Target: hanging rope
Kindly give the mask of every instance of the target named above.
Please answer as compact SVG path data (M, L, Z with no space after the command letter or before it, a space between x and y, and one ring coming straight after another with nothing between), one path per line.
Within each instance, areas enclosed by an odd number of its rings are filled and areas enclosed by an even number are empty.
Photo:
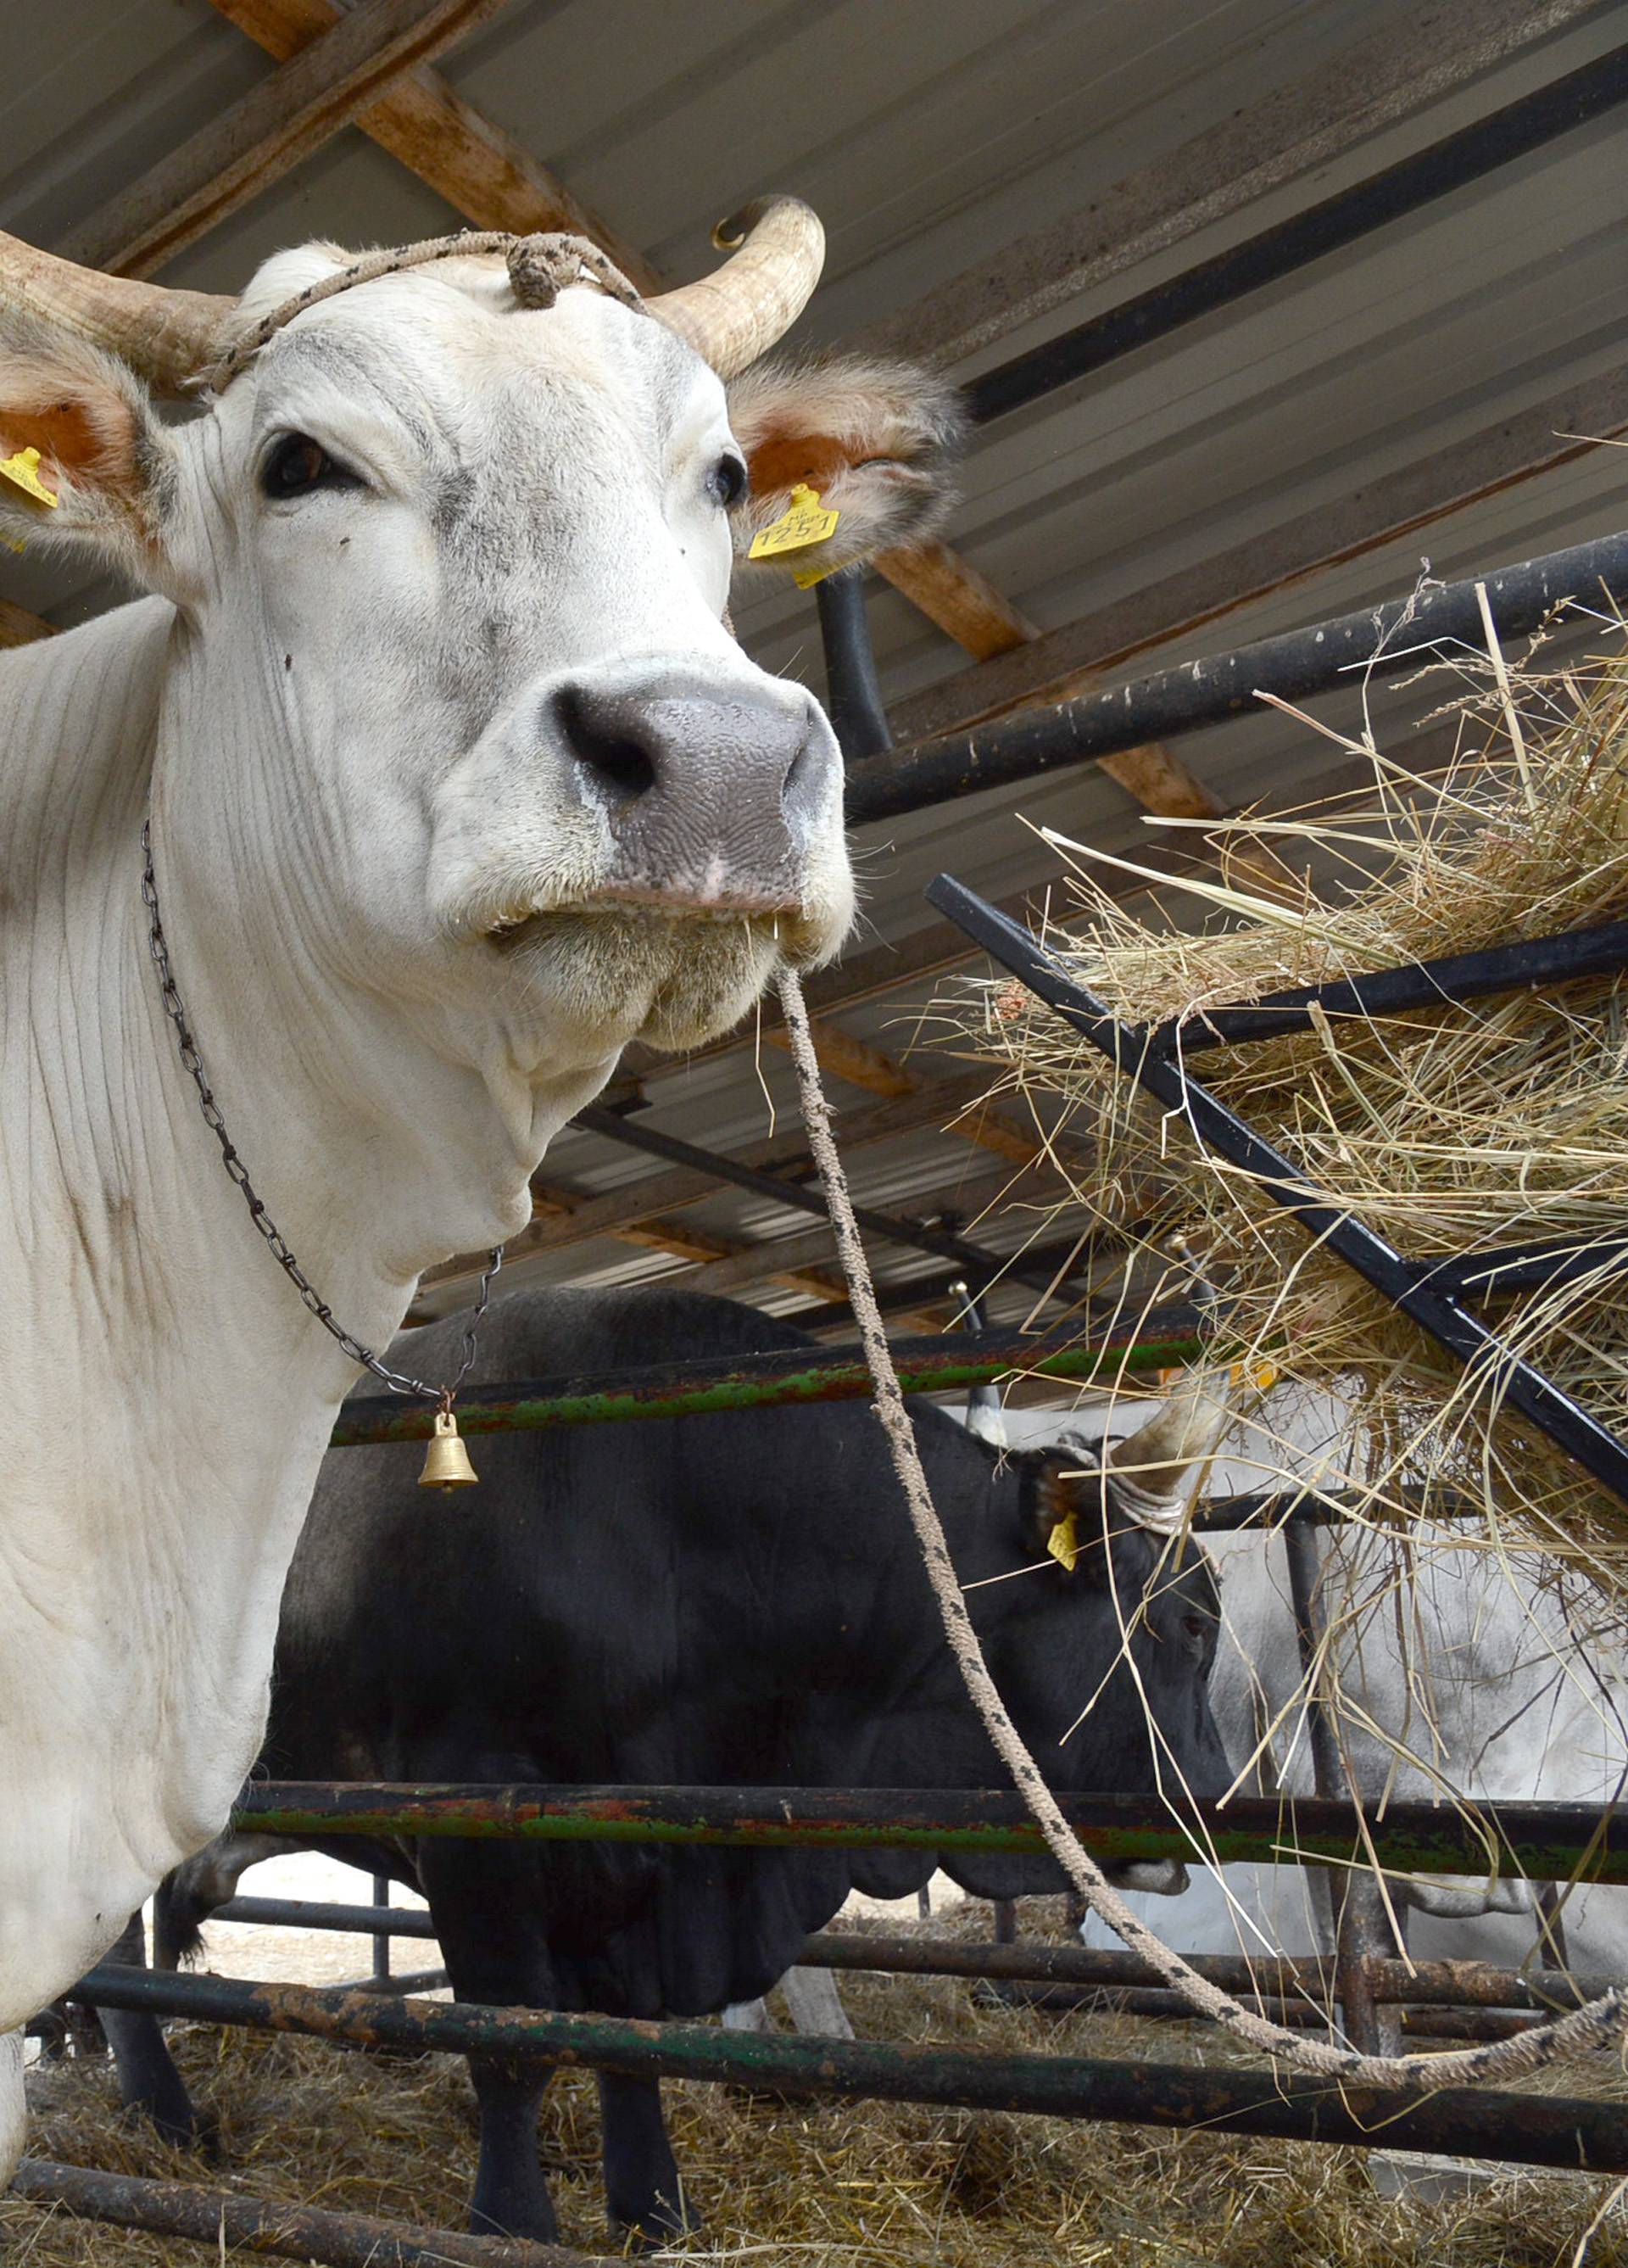
M891 1352L832 1129L799 978L788 968L780 977L781 998L798 1079L801 1106L876 1395L874 1405L920 1548L950 1646L971 1698L1001 1758L1067 1879L1086 1904L1199 2014L1212 2020L1247 2047L1353 2086L1439 2088L1522 2078L1570 2056L1618 2043L1628 2030L1628 1987L1614 1991L1576 2012L1509 2039L1444 2054L1372 2057L1309 2039L1258 2016L1203 1977L1155 1936L1117 1892L1071 1829L1008 1712L986 1664L930 1492Z

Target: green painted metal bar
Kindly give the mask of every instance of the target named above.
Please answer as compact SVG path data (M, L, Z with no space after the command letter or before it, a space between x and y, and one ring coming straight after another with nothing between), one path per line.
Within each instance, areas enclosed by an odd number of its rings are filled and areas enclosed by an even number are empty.
M1016 1793L1000 1791L379 1783L263 1782L245 1787L231 1821L238 1830L287 1837L430 1837L768 1848L887 1848L1045 1854L1040 1834ZM1483 1804L1473 1822L1445 1806L1393 1802L1363 1830L1351 1804L1322 1799L1246 1799L1193 1807L1196 1833L1173 1816L1159 1796L1059 1793L1059 1802L1083 1844L1102 1862L1214 1854L1217 1860L1362 1865L1369 1840L1382 1864L1397 1872L1488 1875L1490 1850L1497 1850L1500 1871L1544 1881L1573 1877L1628 1883L1628 1817L1582 1804Z
M458 1406L459 1429L466 1434L539 1429L869 1398L875 1388L863 1359L851 1349L811 1349L793 1356L781 1348L722 1365L706 1361L651 1366L619 1373L478 1386ZM953 1392L1018 1373L1080 1382L1182 1366L1200 1358L1199 1341L1177 1332L1091 1346L1082 1343L1077 1330L1050 1334L958 1333L901 1339L893 1344L902 1389L911 1395ZM385 1396L348 1400L332 1433L332 1447L350 1447L429 1438L434 1409Z
M577 2065L642 2076L686 2078L804 2096L891 2100L1228 2131L1331 2142L1460 2154L1611 2173L1628 2172L1628 2114L1619 2103L1471 2089L1427 2091L1427 2076L1411 2088L1362 2088L1265 2069L1240 2070L1152 2060L1134 2064L1079 2057L957 2051L924 2044L731 2033L710 2027L389 1999L383 1996L109 1967L92 1972L74 1994L97 2005L319 2037L344 2047L496 2055L533 2070Z

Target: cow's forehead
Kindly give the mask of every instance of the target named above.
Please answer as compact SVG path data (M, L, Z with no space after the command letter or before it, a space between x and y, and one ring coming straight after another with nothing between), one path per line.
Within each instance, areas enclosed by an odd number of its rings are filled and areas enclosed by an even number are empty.
M258 412L275 416L279 395L327 386L395 411L411 426L425 417L444 430L461 424L464 407L536 377L565 385L583 402L602 401L607 409L661 433L723 416L722 384L689 347L655 319L616 302L589 284L568 289L548 309L516 309L503 263L495 259L451 258L429 268L374 279L334 295L295 317L272 338L253 364ZM313 271L307 250L267 262L240 306L251 321L333 268L331 254Z

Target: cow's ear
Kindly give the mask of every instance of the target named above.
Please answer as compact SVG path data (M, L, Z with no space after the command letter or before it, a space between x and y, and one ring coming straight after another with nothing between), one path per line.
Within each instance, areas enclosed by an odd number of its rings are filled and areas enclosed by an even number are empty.
M168 587L163 534L178 485L173 446L139 380L120 362L66 334L22 334L0 337L0 538L15 549L33 541L90 549L148 587Z
M1101 1474L1084 1448L1023 1452L1010 1461L1019 1468L1020 1508L1029 1545L1052 1557L1067 1574L1095 1588L1105 1584L1109 1571L1109 1544Z
M749 557L754 542L786 517L797 490L813 492L820 512L836 515L835 526L818 543L770 550L758 563L787 573L827 572L929 535L941 525L955 498L951 475L970 430L958 387L932 372L909 364L834 356L823 359L770 360L753 366L729 386L730 421L750 468L750 489L732 515L737 557Z

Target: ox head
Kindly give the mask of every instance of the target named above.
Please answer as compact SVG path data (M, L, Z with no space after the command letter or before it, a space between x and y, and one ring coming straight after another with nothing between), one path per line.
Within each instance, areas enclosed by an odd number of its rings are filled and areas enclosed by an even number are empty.
M1184 1387L1104 1461L1100 1444L1022 1452L1003 1460L980 1565L967 1594L989 1665L1016 1722L1052 1785L1058 1789L1169 1797L1179 1816L1184 1796L1213 1800L1225 1793L1232 1777L1209 1702L1209 1683L1220 1635L1220 1594L1209 1557L1162 1515L1148 1520L1150 1501L1182 1503L1195 1470L1214 1448L1231 1416L1200 1390ZM1008 1896L1059 1887L1050 1862L981 1854L972 1860L957 1854L949 1864L957 1880L978 1896ZM1185 1869L1176 1860L1118 1862L1106 1869L1121 1888L1175 1893L1185 1887ZM1010 1518L1016 1477L1016 1533Z
M89 274L0 237L0 459L33 448L53 506L0 480L0 529L93 549L177 607L151 788L161 884L194 931L235 938L238 953L302 954L317 978L387 1000L442 1057L525 1077L573 1071L595 1084L627 1039L686 1046L735 1020L783 956L806 966L833 954L853 916L838 750L817 703L747 660L723 621L734 547L812 466L846 494L842 539L891 540L938 490L927 460L944 438L875 383L860 416L840 372L752 378L735 428L726 388L795 319L818 276L821 233L807 209L780 199L747 215L744 245L713 277L642 304L578 272L539 306L497 253L461 253L328 291L349 256L322 244L277 255L236 303ZM215 383L190 423L161 423L150 401L212 368ZM246 909L270 909L258 937Z

